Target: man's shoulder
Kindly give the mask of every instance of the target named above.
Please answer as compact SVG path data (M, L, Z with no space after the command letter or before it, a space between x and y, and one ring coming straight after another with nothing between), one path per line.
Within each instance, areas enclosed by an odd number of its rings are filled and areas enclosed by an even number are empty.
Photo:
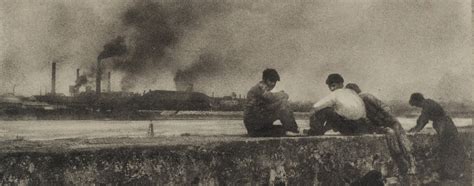
M439 104L437 102L431 99L425 99L425 103L432 104Z
M332 92L336 95L339 95L347 97L347 96L351 97L355 97L360 98L360 96L354 91L350 89L342 88L343 89L338 89Z
M263 92L263 90L261 84L262 83L257 83L257 84L250 88L251 89L247 92L250 93L256 93Z
M337 89L332 92L339 93L343 92L346 93L355 93L355 91L351 89L345 88L339 88L341 89Z
M426 109L439 108L441 108L441 105L437 102L431 99L425 99L423 103L422 107Z
M360 93L359 96L363 99L374 100L378 100L378 98L372 94L368 93L367 93L363 92L365 93Z
M349 89L341 88L339 89L337 89L331 92L329 95L334 95L345 94L349 93L350 90Z

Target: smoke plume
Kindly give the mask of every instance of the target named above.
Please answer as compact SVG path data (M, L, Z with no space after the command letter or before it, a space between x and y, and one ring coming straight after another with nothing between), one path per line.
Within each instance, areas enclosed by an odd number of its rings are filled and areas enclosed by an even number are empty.
M225 61L210 53L207 53L200 55L198 59L189 67L182 70L178 70L175 75L174 79L173 79L176 85L176 90L181 85L187 85L193 88L195 84L199 85L198 83L204 79L202 78L212 78L217 77L221 74L218 73L226 69L223 65ZM201 90L206 87L196 87Z
M134 89L137 84L154 84L158 79L158 77L153 77L156 73L177 72L180 67L180 63L175 57L176 45L186 40L184 38L189 31L197 29L201 26L200 22L210 16L214 16L220 13L225 13L226 5L221 3L204 3L188 1L180 1L169 3L163 3L144 1L140 1L135 4L126 10L122 16L122 22L127 29L128 36L130 41L130 48L129 55L124 59L118 59L113 64L113 69L123 72L126 76L122 79L121 86L123 90Z
M412 92L422 92L428 97L443 97L447 99L462 97L473 100L474 93L464 86L474 79L471 42L472 35L470 2L461 0L433 1L387 1L383 0L345 1L318 0L314 1L190 1L185 0L167 1L140 0L134 1L103 1L85 0L80 2L48 0L42 2L0 1L0 27L0 41L7 44L0 46L0 63L7 68L19 68L18 72L24 75L25 81L19 76L12 78L6 73L0 75L3 81L25 83L16 90L30 94L37 94L39 87L49 84L49 62L58 59L58 92L67 92L67 86L75 82L74 69L80 68L94 73L98 55L103 61L104 71L112 71L115 77L111 84L119 86L123 90L139 92L150 89L175 89L177 82L192 83L195 91L222 96L232 93L243 94L260 80L262 71L266 68L276 68L282 78L275 90L286 90L292 100L304 100L315 101L330 92L323 82L329 73L341 73L347 82L358 83L363 91L372 93L383 99L397 99L406 100ZM448 83L452 79L458 82L455 87ZM463 78L450 78L453 74ZM4 85L2 89L12 89Z
M86 75L82 75L76 80L75 84L76 83L74 87L77 88L79 88L83 86L84 85L88 84L88 79Z
M97 59L99 61L106 58L123 55L124 54L127 52L127 49L124 43L124 38L120 36L114 39L110 42L105 45L104 44L104 49L99 55Z

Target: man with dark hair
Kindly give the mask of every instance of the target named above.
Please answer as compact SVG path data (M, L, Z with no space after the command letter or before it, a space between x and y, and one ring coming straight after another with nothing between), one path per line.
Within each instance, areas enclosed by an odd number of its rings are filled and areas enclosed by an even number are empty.
M417 125L408 131L411 132L420 132L430 120L433 122L433 128L437 131L440 148L439 146L440 169L440 177L443 179L456 179L462 176L464 169L464 164L466 156L464 146L460 138L459 138L457 129L452 120L438 103L430 99L425 99L421 93L413 93L410 98L409 104L416 107L422 108L421 114L417 120Z
M370 133L371 130L368 124L365 120L366 113L364 104L361 98L352 90L344 88L344 78L339 74L330 74L327 79L326 83L331 92L329 95L323 98L313 105L312 111L310 113L310 128L307 135L322 135L327 131L332 129L333 130L339 132L344 135Z
M361 93L361 90L357 84L353 83L347 83L346 88L354 90L362 99L364 103L366 110L366 115L371 125L379 129L378 132L386 134L386 141L392 157L395 161L399 169L399 173L403 176L408 173L415 174L415 162L414 158L411 153L412 145L399 121L390 112L390 107L384 103L376 97L368 93Z
M287 131L295 133L299 133L297 125L293 114L288 105L288 95L282 91L274 93L271 91L280 79L279 75L275 69L265 69L262 76L262 80L248 91L244 114L244 123L249 135L253 137L265 137L284 136ZM275 120L280 120L283 125L272 125Z
M384 111L389 113L391 110L389 106L380 100L376 97L371 94L363 92L361 90L357 84L353 83L348 83L345 87L349 89L354 90L364 101L364 99L369 100L375 104L377 105L384 110Z

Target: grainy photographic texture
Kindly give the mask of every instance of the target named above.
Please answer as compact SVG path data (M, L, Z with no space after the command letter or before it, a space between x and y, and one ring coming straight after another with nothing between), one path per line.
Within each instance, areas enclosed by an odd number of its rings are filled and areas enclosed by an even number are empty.
M473 28L471 0L242 0L78 0L0 0L0 184L50 184L229 185L338 185L345 184L360 185L451 184L470 185L472 181L472 130L474 111L474 69L472 41ZM344 82L329 78L330 74L340 74Z

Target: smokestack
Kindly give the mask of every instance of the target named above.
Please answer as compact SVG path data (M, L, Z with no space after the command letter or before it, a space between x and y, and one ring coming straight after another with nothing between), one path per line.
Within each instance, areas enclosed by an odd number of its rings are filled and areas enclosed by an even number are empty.
M97 64L96 80L96 95L99 97L101 93L101 78L102 72L101 70L100 59L98 59Z
M55 95L56 91L55 90L56 86L55 88L56 82L56 62L52 62L52 73L51 88L51 94L54 95Z
M76 73L76 82L78 82L80 77L80 70L81 69L77 68Z
M107 90L110 94L111 90L111 72L108 72L108 83Z

